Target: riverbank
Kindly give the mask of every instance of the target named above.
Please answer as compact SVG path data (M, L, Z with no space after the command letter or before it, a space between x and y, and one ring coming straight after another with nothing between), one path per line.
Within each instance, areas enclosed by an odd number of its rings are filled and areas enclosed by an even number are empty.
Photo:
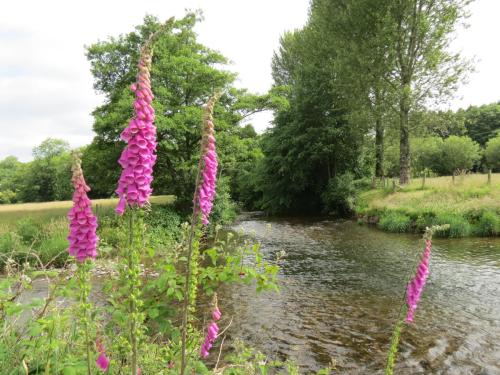
M439 224L450 224L450 229L440 235L444 237L491 236L500 236L500 173L491 174L491 180L488 184L488 176L479 174L474 175L458 176L453 179L449 176L432 178L427 178L424 185L422 179L413 180L409 185L403 187L393 186L368 190L359 194L356 210L357 217L364 222L375 224L381 229L392 232L421 232L428 226Z

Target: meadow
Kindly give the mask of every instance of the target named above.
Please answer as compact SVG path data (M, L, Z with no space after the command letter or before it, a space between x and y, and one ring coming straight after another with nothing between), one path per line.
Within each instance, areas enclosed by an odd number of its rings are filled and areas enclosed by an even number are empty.
M360 194L358 202L357 214L368 222L377 223L380 228L394 232L419 232L431 225L450 224L450 230L440 235L448 237L463 237L472 235L485 236L495 236L500 234L500 173L491 174L491 180L489 184L487 175L481 174L460 175L454 178L447 176L427 178L424 185L422 179L416 179L406 186L401 186L371 189Z
M30 218L34 220L41 221L49 219L58 218L65 216L74 203L69 199L68 201L59 201L35 203L24 203L0 205L0 225L14 223L20 219ZM97 213L110 212L115 209L118 202L118 198L111 198L109 199L96 199L92 201L94 208ZM170 195L151 196L151 204L169 204L174 203L175 197Z
M69 222L66 216L72 205L73 201L58 201L54 202L31 203L0 205L0 270L8 258L18 262L26 260L30 261L35 267L41 264L50 267L62 266L66 261L68 257L67 251L68 245ZM98 233L102 240L100 248L102 255L114 255L118 241L116 234L117 221L114 211L119 199L98 199L93 201L94 212L98 218L99 224ZM169 195L151 197L151 205L156 208L149 217L155 223L154 227L177 225L181 219L169 207L174 201L176 197ZM157 230L159 236L165 237L170 236L171 232ZM158 217L162 217L164 222L159 226ZM163 237L159 242L167 240Z

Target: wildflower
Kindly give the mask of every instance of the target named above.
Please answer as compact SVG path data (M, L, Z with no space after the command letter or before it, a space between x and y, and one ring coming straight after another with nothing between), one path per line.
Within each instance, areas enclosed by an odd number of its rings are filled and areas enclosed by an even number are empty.
M104 352L101 352L96 362L97 367L103 371L107 371L110 362L108 358L106 356Z
M432 245L431 239L426 239L426 246L421 261L419 265L415 276L407 286L407 301L408 309L406 319L407 322L412 322L414 317L415 310L419 301L429 273L429 262Z
M205 112L204 129L202 141L202 160L203 169L200 176L201 180L201 184L198 189L197 194L198 203L201 213L202 224L205 225L209 224L208 218L211 212L216 192L216 180L218 164L215 142L214 129L214 125L212 119L213 107L219 95L215 94L209 101L206 107Z
M221 313L218 307L216 306L213 312L212 313L212 317L214 321L216 321L220 320L222 314Z
M116 211L121 216L127 205L141 207L147 203L152 192L151 186L153 169L156 159L156 128L153 124L155 116L152 105L153 95L150 82L150 70L152 55L150 43L146 43L142 50L138 67L139 71L137 78L137 82L131 85L131 89L135 94L134 108L135 116L130 121L128 126L121 134L121 139L128 143L122 153L118 163L123 167L116 192L120 198Z
M201 347L200 356L205 359L209 354L211 348L218 335L219 329L218 325L217 325L216 321L220 320L222 314L221 313L217 305L217 298L218 297L214 296L214 300L215 300L214 304L215 306L213 312L212 310L212 315L213 321L208 325L207 332L205 339Z
M209 354L209 352L212 347L214 342L217 337L219 329L217 323L213 322L211 322L208 327L207 332L204 343L202 345L200 354L202 358L206 358Z
M96 362L97 367L103 371L107 371L110 362L106 355L104 347L102 343L99 339L96 339L96 345L97 349L100 354Z
M70 221L70 233L68 237L69 243L68 251L71 256L75 256L78 261L82 262L89 258L95 259L97 253L96 249L98 238L96 234L97 224L97 220L92 212L90 199L88 198L87 193L90 189L86 183L84 177L79 156L75 154L72 169L73 173L72 182L75 189L73 196L73 206L67 216Z

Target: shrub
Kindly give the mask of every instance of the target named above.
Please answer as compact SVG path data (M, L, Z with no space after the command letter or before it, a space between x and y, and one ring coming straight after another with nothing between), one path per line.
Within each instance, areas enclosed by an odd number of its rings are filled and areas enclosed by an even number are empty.
M356 193L353 176L351 173L348 172L341 175L339 175L330 179L326 189L322 194L322 198L325 208L329 212L334 211L342 215L350 214L354 209Z
M390 212L383 215L379 222L379 226L384 230L391 232L402 233L409 231L411 224L411 218L406 215L402 213L396 212Z
M443 145L443 140L438 137L427 137L423 138L415 138L411 140L412 156L412 170L420 176L423 171L428 170L435 171L439 169L437 165L439 161L440 156Z
M453 238L464 237L468 236L471 232L471 226L467 220L462 216L458 214L446 213L442 213L437 215L434 222L435 225L449 224L450 226L447 230L441 231L436 233L437 236L444 237L449 237Z
M485 154L487 164L489 168L496 171L500 171L500 132L496 137L489 140L486 145Z
M441 173L450 175L454 173L458 170L470 170L481 157L480 146L469 137L450 136L443 143L439 167Z
M180 225L182 220L181 216L176 212L172 206L166 205L153 205L152 211L145 217L145 221L148 226L150 238L156 244L168 245L180 239L181 233Z
M492 211L485 211L480 217L476 227L476 233L481 236L485 236L500 235L500 216Z
M4 191L0 191L0 204L16 203L16 193L10 190L6 190Z

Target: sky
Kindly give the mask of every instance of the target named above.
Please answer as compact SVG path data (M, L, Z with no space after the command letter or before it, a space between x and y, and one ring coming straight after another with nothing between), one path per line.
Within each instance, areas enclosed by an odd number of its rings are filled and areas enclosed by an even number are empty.
M85 46L132 30L135 25L140 24L145 14L152 14L164 20L172 16L181 18L187 9L202 9L205 20L195 27L200 41L209 47L218 50L232 61L231 69L239 74L237 85L258 93L265 93L272 84L270 64L273 52L278 48L280 37L284 31L299 28L307 21L309 0L140 0L89 0L85 1L51 0L0 0L0 159L12 154L24 162L32 159L31 150L49 137L66 139L74 147L89 144L93 137L91 111L104 101L94 90L90 67L85 55ZM470 8L469 28L460 31L453 46L467 57L476 59L476 72L471 75L468 84L460 88L456 99L449 103L451 109L500 101L500 75L498 71L500 49L496 48L496 40L500 34L500 23L497 19L500 9L500 0L477 0ZM254 116L251 121L260 132L267 127L272 117L271 112Z

